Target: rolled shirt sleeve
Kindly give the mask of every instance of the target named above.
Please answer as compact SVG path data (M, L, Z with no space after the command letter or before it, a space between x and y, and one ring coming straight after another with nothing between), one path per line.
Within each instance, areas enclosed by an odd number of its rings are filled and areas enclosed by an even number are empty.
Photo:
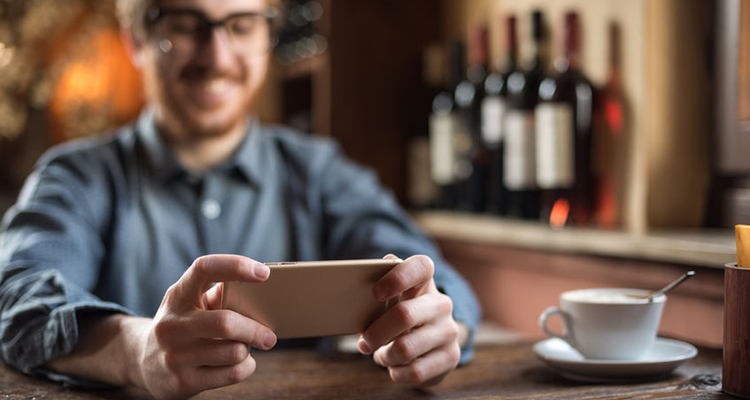
M93 175L77 166L87 164L82 160L44 160L28 179L16 204L5 214L0 235L0 354L4 362L24 372L42 374L54 379L53 374L42 366L52 359L71 353L78 341L77 316L83 312L132 313L118 304L102 301L91 293L99 275L99 266L104 255L104 248L97 224L97 216L102 213L90 207L93 203L103 204L102 191L95 188L101 184L93 180ZM65 376L55 380L74 381Z

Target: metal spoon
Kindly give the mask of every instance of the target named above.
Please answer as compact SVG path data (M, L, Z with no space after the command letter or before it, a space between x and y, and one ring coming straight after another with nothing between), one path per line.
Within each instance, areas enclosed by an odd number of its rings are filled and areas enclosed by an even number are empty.
M643 298L651 302L652 302L654 298L667 292L673 289L695 274L693 270L687 272L680 277L676 280L657 291L655 291L648 295Z

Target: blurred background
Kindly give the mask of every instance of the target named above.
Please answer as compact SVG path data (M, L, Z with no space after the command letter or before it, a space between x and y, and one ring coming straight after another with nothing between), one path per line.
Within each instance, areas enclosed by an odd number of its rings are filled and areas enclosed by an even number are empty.
M720 343L721 266L734 260L733 224L750 222L750 6L749 0L288 0L289 9L258 112L265 122L289 124L309 134L335 137L352 158L377 170L382 180L478 290L489 319L535 335L535 316L563 290L588 285L658 286L686 267L705 269L704 277L681 287L686 303L665 314L665 329L673 335L710 344ZM37 157L49 146L75 138L97 134L135 118L144 102L141 84L119 41L113 0L0 0L0 211L11 205ZM694 318L719 324L715 328L687 328L683 318L689 303ZM500 304L515 304L533 282L538 292L515 311Z

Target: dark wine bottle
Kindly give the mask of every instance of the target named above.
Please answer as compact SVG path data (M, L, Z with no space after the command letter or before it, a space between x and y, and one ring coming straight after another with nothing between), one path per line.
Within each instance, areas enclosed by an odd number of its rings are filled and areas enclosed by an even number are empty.
M510 74L507 81L508 89L508 108L504 123L504 161L503 182L508 191L508 216L535 220L539 218L539 194L536 184L536 178L534 110L538 100L539 85L544 77L545 64L543 47L545 43L543 20L543 13L537 10L532 12L531 37L531 57L524 62L523 69Z
M580 55L580 27L578 13L568 11L565 15L561 54L554 61L554 73L542 81L539 87L539 101L535 111L536 143L536 178L540 193L541 218L556 228L562 228L568 221L577 225L590 224L593 208L591 148L594 95L593 86L581 70Z
M481 130L483 143L489 151L490 157L489 170L487 174L488 210L493 213L504 215L508 213L508 196L503 181L504 131L503 123L508 106L508 86L507 82L510 75L516 71L518 64L518 42L516 34L516 16L509 16L506 21L506 36L505 59L500 68L491 71L485 80L484 85L485 96L482 102L481 111Z
M464 130L470 139L470 147L468 153L468 162L462 162L465 166L470 164L470 168L458 177L461 186L459 208L466 211L479 212L485 211L487 198L486 189L487 176L490 160L490 155L481 138L481 107L484 96L484 81L487 75L488 65L487 30L486 26L473 26L468 33L468 65L464 79L456 86L454 97L459 121L459 129Z
M437 207L452 210L458 209L464 196L461 195L462 183L466 181L471 174L472 167L469 158L471 147L471 140L468 130L461 122L456 109L453 93L462 79L464 67L464 57L465 49L463 43L457 40L450 44L445 89L436 95L432 102L432 111L429 122L430 138L430 168L432 179L439 188Z

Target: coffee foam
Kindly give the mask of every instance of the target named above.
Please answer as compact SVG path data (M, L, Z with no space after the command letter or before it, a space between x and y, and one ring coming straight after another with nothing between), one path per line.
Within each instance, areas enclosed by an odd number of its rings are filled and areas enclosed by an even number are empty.
M648 295L651 292L647 290L629 289L583 289L564 293L561 297L565 300L574 302L585 303L610 304L634 304L649 303L646 299L639 297ZM666 296L662 295L653 299L656 302L664 301Z

